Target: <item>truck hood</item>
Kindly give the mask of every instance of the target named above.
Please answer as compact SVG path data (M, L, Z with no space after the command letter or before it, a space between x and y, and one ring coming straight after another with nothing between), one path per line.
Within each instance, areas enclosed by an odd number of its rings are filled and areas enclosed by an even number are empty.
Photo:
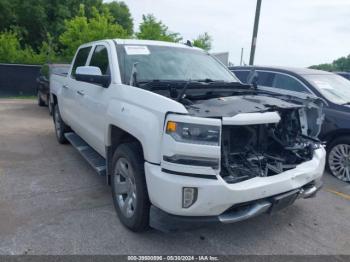
M320 132L324 117L323 108L324 104L322 100L312 97L300 97L284 95L280 95L276 97L276 93L272 95L266 94L243 95L233 96L214 98L206 100L191 101L194 102L185 106L189 113L191 115L199 117L218 118L223 119L223 122L227 122L227 118L237 117L241 121L245 118L254 116L252 114L249 116L245 114L254 113L266 113L264 114L255 114L253 119L260 119L256 121L263 124L266 118L266 124L272 119L276 119L276 114L281 115L281 113L290 110L297 110L299 115L305 120L304 127L306 129L305 134L316 139ZM267 115L266 112L274 112L275 116L269 113Z
M196 101L192 104L187 106L186 107L190 114L200 117L208 117L212 118L225 117L231 117L241 113L247 113L264 112L275 111L281 109L285 109L300 108L304 106L289 102L276 98L267 96L259 95L245 95L243 96L238 96L222 97L205 100Z

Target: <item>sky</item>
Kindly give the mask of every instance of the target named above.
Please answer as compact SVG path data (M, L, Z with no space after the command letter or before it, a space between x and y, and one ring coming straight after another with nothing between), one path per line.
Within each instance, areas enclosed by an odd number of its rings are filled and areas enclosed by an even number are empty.
M316 64L329 63L338 58L350 54L350 0L262 0L257 46L255 57L255 65L271 65L305 67ZM136 32L144 14L153 14L169 27L169 31L181 33L184 40L193 39L203 32L207 32L213 37L213 45L212 52L220 52L229 51L229 60L237 66L240 61L241 48L244 48L244 62L248 64L256 4L256 0L123 0L129 7L134 20Z

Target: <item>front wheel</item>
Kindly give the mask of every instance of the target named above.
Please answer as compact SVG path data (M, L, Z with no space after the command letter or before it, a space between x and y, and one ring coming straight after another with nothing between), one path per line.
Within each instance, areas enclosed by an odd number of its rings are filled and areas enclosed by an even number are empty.
M327 164L328 168L332 175L333 175L339 179L346 182L350 182L350 136L343 136L345 137L340 137L336 139L330 143L327 155Z
M147 191L144 170L144 161L141 146L136 142L121 144L116 150L113 157L112 162L113 171L111 179L112 185L112 195L115 208L119 218L123 225L124 225L131 230L137 232L146 230L149 224L149 214L150 204Z

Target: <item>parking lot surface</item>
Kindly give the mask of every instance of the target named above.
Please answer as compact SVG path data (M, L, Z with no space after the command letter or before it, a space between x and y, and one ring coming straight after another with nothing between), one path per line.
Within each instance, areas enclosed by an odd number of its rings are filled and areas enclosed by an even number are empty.
M325 186L315 199L299 200L292 206L274 215L263 215L247 221L229 225L219 225L190 231L166 234L153 230L140 234L133 233L124 228L118 220L113 207L110 188L106 185L104 177L98 177L71 145L59 145L56 141L52 121L46 108L38 107L34 100L11 100L1 99L0 104L0 254L210 254L214 255L241 254L350 254L350 184L339 181L328 174L323 175Z

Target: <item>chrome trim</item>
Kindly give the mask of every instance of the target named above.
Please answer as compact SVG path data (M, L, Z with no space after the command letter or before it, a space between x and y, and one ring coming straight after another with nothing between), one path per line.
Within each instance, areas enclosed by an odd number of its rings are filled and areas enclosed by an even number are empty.
M228 224L229 223L233 223L251 218L261 214L267 212L268 210L272 205L270 202L262 200L253 204L249 209L244 209L241 211L234 211L226 213L223 214L218 217L220 222Z
M216 158L198 157L182 155L177 155L169 156L163 155L163 160L170 163L185 165L198 166L212 167L214 169L218 169L219 167L219 160L220 159Z

